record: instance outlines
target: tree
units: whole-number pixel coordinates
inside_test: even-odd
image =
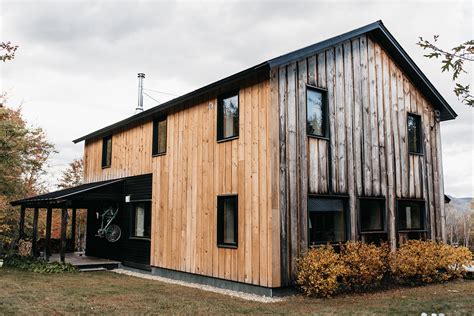
[[[430,51],[425,57],[430,58],[441,59],[442,66],[441,67],[442,72],[452,72],[452,79],[455,85],[453,90],[456,96],[464,103],[470,106],[474,106],[474,97],[470,90],[470,84],[465,85],[460,82],[459,76],[463,73],[467,74],[465,62],[470,62],[474,61],[474,40],[469,40],[453,48],[449,51],[441,48],[436,45],[439,35],[434,35],[433,42],[431,42],[420,37],[417,45],[426,50]]]
[[[66,170],[63,171],[60,179],[58,179],[59,183],[57,184],[58,188],[63,189],[74,187],[83,184],[83,159],[74,159],[68,166]]]
[[[0,49],[2,52],[0,55],[0,60],[2,60],[4,62],[9,61],[15,58],[15,54],[18,48],[18,45],[14,45],[9,41],[7,42],[0,42]]]

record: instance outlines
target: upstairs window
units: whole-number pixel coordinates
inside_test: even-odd
[[[164,154],[166,153],[167,141],[167,118],[165,117],[166,118],[161,118],[154,121],[153,124],[153,138],[152,151],[152,155],[157,155]]]
[[[103,138],[102,151],[102,167],[104,168],[109,167],[111,166],[112,154],[112,135],[110,135]]]
[[[420,154],[422,153],[421,146],[421,117],[418,115],[413,114],[409,113],[407,117],[408,138],[408,142],[409,152],[415,154]]]
[[[218,225],[217,238],[218,246],[223,247],[237,247],[238,237],[238,198],[235,194],[235,196],[218,196],[218,212],[217,217]]]
[[[307,87],[307,95],[306,93],[307,101],[307,112],[307,135],[322,137],[327,137],[326,126],[326,92],[322,90],[310,87]]]
[[[143,202],[141,203],[136,203],[132,204],[131,221],[131,237],[148,238],[151,236],[151,211],[150,202]]]
[[[312,197],[308,199],[309,238],[310,244],[318,244],[342,242],[346,240],[346,219],[345,204],[343,199],[335,198],[316,198]]]
[[[218,98],[217,113],[217,139],[218,141],[235,138],[239,136],[239,99],[238,92],[221,97]]]
[[[418,230],[424,230],[425,228],[424,217],[425,219],[425,203],[417,201],[398,201],[398,209],[397,207],[398,215],[398,226],[399,230],[403,231]]]
[[[385,231],[385,200],[381,199],[360,199],[359,204],[360,224],[361,232],[370,232]]]

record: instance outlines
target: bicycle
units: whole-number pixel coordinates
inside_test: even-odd
[[[98,231],[96,235],[98,237],[103,238],[105,237],[107,241],[111,242],[111,243],[115,242],[119,240],[121,236],[121,230],[119,226],[115,224],[110,224],[116,217],[119,209],[118,205],[115,209],[112,206],[107,209],[101,214],[102,219],[101,222],[101,226]],[[105,227],[104,225],[104,221],[106,221]]]

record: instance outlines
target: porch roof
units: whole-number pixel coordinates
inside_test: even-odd
[[[84,184],[74,187],[51,192],[27,198],[14,201],[10,203],[13,206],[21,205],[27,207],[46,207],[64,204],[65,203],[80,205],[90,201],[107,200],[112,200],[116,201],[123,199],[123,184],[124,178],[120,179],[117,179],[90,183]]]

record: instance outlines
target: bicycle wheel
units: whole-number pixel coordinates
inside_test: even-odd
[[[107,229],[105,233],[106,240],[112,243],[117,241],[120,239],[121,235],[121,230],[119,226],[115,224],[111,224]]]

